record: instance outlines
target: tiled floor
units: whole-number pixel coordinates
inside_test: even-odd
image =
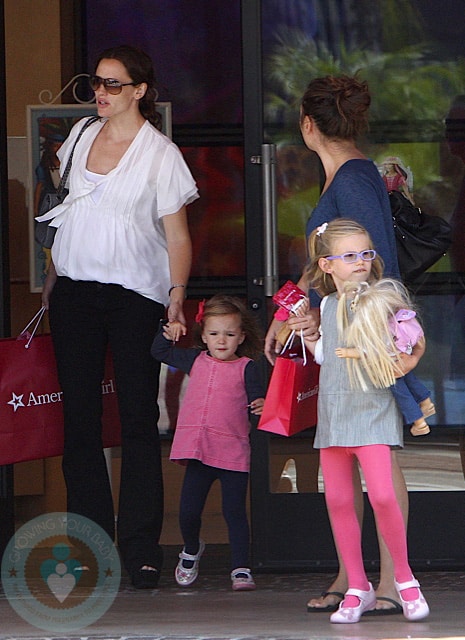
[[[204,640],[296,640],[310,638],[325,640],[365,640],[384,639],[465,638],[465,572],[443,572],[417,573],[431,608],[431,616],[423,622],[409,623],[400,615],[364,618],[360,623],[352,625],[330,625],[327,613],[306,613],[307,598],[318,593],[329,584],[331,576],[326,574],[254,574],[258,589],[254,592],[232,593],[228,573],[214,573],[200,576],[193,588],[180,589],[167,571],[161,578],[159,588],[152,591],[136,591],[130,585],[127,578],[123,578],[119,592],[112,606],[102,618],[88,627],[69,633],[49,633],[31,626],[22,620],[10,606],[4,595],[0,591],[0,640],[58,638],[100,640]]]

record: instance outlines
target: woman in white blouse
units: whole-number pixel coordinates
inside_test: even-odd
[[[48,307],[60,382],[64,393],[65,439],[63,469],[67,488],[68,510],[92,519],[114,539],[115,531],[113,501],[101,441],[102,382],[107,344],[113,357],[122,428],[122,462],[117,529],[119,550],[135,588],[151,588],[157,585],[164,557],[159,543],[163,514],[163,490],[158,423],[159,364],[150,356],[151,343],[167,307],[168,320],[185,326],[183,303],[191,265],[191,245],[186,216],[186,205],[198,197],[196,185],[178,147],[159,131],[159,117],[155,110],[156,91],[152,62],[144,52],[129,46],[119,46],[102,52],[91,80],[100,119],[87,128],[75,147],[69,179],[69,194],[62,205],[54,210],[53,224],[57,229],[51,252],[52,260],[44,287],[43,304]],[[58,154],[64,168],[83,121],[76,124]]]

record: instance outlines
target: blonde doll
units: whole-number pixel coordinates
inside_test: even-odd
[[[366,390],[365,372],[376,388],[390,387],[404,418],[405,424],[411,424],[411,433],[415,436],[428,434],[430,430],[424,418],[435,414],[435,409],[426,386],[411,372],[404,375],[399,366],[399,354],[406,353],[410,355],[414,347],[419,341],[424,342],[424,334],[413,310],[407,290],[398,280],[383,279],[372,283],[348,283],[338,305],[338,325],[340,333],[347,347],[336,348],[336,356],[348,359],[349,375],[352,383]],[[353,315],[350,324],[348,317],[348,300]]]

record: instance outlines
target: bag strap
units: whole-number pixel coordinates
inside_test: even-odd
[[[20,333],[17,339],[27,338],[27,341],[25,345],[25,349],[28,349],[32,341],[43,318],[43,316],[46,310],[46,306],[42,306],[26,326]],[[29,327],[35,322],[35,324],[31,332],[28,331]]]
[[[71,169],[74,152],[77,144],[85,130],[94,122],[99,119],[99,116],[90,116],[87,120],[82,127],[74,143],[64,171],[59,183],[56,193],[59,195],[61,195],[65,189],[69,174]]]

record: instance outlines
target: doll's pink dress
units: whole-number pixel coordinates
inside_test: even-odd
[[[408,355],[411,354],[414,346],[424,335],[423,329],[415,318],[416,314],[413,310],[401,309],[395,315],[395,317],[390,319],[388,324],[396,346],[399,351]]]

